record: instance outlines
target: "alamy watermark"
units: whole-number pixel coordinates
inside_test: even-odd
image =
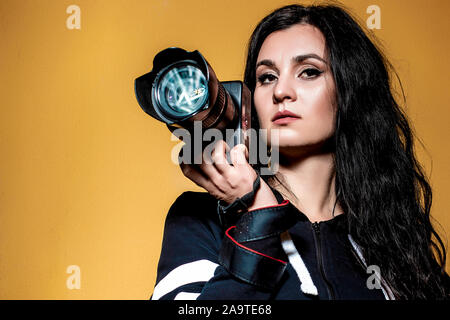
[[[66,25],[67,29],[71,30],[76,29],[81,29],[81,10],[79,6],[77,5],[71,4],[73,5],[69,5],[66,9],[66,13],[71,15],[67,17],[66,21]]]
[[[371,265],[367,267],[366,271],[368,274],[372,274],[367,278],[366,284],[367,288],[371,290],[374,289],[381,289],[381,278],[380,267],[377,265]]]
[[[67,277],[66,282],[66,287],[70,290],[76,289],[80,289],[81,287],[81,270],[79,266],[77,265],[69,265],[66,270],[66,273],[71,275]]]
[[[215,146],[218,141],[223,140],[230,146],[234,146],[236,141],[240,141],[239,137],[248,137],[250,142],[248,148],[248,163],[252,165],[259,164],[261,170],[260,175],[273,175],[278,171],[279,163],[279,154],[278,150],[279,134],[279,129],[274,129],[270,130],[270,143],[272,147],[268,150],[268,129],[257,129],[250,128],[246,130],[226,128],[224,132],[215,128],[211,128],[203,130],[201,121],[195,121],[192,131],[182,128],[175,129],[171,138],[172,141],[181,140],[183,141],[172,148],[171,159],[174,164],[184,163],[187,164],[199,164],[212,158]],[[178,151],[181,143],[182,149],[181,155]]]
[[[381,29],[381,10],[379,6],[377,5],[371,5],[367,7],[366,12],[366,13],[371,15],[367,18],[366,23],[368,29]]]
[[[71,15],[66,18],[66,25],[67,29],[72,30],[77,29],[81,29],[81,8],[77,5],[73,4],[66,7],[66,13]],[[371,15],[366,19],[366,24],[368,29],[381,29],[381,8],[377,5],[371,5],[366,8],[366,13]]]

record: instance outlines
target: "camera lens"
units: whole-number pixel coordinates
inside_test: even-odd
[[[164,72],[157,84],[156,94],[163,113],[172,118],[176,118],[180,119],[185,118],[207,106],[209,96],[207,79],[201,70],[193,65],[186,64],[172,67]]]
[[[203,129],[213,128],[221,130],[238,125],[240,117],[241,86],[232,82],[220,83],[214,71],[205,59],[198,51],[190,52],[180,48],[171,47],[160,52],[153,58],[153,70],[135,80],[135,93],[138,101],[143,110],[154,118],[167,124],[170,130],[177,128],[184,128],[190,131],[194,129],[194,123],[201,122]],[[233,98],[224,86],[227,85],[233,94]],[[237,105],[233,102],[235,97]]]

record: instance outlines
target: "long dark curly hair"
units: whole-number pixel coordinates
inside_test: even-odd
[[[384,55],[376,38],[369,38],[347,8],[337,4],[323,4],[310,6],[290,5],[276,10],[262,20],[254,30],[249,43],[244,83],[254,92],[256,82],[255,75],[256,60],[260,49],[266,37],[274,31],[286,29],[295,24],[309,24],[319,29],[325,37],[329,60],[336,86],[336,101],[337,105],[336,130],[331,142],[334,148],[335,180],[335,190],[339,203],[346,213],[348,232],[360,247],[367,265],[379,265],[383,278],[387,283],[396,299],[450,299],[450,281],[445,269],[446,252],[444,244],[430,221],[430,212],[432,201],[432,189],[414,153],[414,136],[407,117],[395,99],[392,81],[394,74],[400,82],[394,69]],[[258,129],[257,110],[252,106],[252,127]]]

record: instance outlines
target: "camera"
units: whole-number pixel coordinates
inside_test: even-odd
[[[161,51],[153,59],[153,70],[135,79],[135,94],[140,107],[150,116],[166,124],[170,131],[180,138],[175,132],[180,128],[187,130],[196,139],[200,139],[198,132],[195,128],[201,126],[201,131],[212,129],[219,130],[222,134],[229,129],[234,133],[223,135],[232,139],[225,139],[231,149],[235,144],[245,144],[249,149],[249,136],[246,131],[251,127],[251,92],[242,81],[228,81],[220,82],[208,62],[197,50],[190,52],[174,46]],[[202,141],[202,149],[206,147]]]

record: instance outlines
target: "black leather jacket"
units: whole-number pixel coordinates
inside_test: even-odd
[[[307,300],[328,299],[388,299],[390,294],[389,288],[377,285],[373,273],[368,273],[362,257],[358,255],[358,248],[347,233],[345,213],[337,216],[331,220],[318,223],[311,223],[304,214],[277,193],[278,205],[243,213],[224,222],[217,214],[217,202],[209,193],[185,192],[175,202],[170,209],[166,219],[161,254],[158,266],[158,273],[152,299],[205,299],[224,300],[244,299],[248,300],[263,299]]]

